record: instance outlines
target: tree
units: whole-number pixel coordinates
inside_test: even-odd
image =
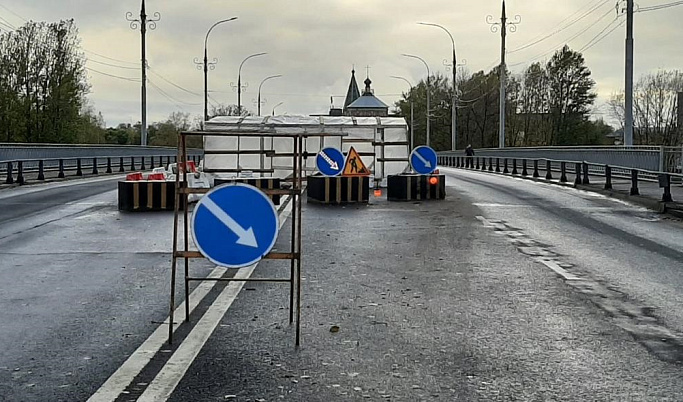
[[[582,122],[587,121],[590,109],[597,95],[592,91],[595,83],[581,53],[572,51],[566,44],[561,50],[557,51],[547,63],[546,67],[549,89],[549,107],[553,125],[551,145],[575,145],[579,143],[577,138],[580,134],[578,130]]]
[[[229,104],[231,105],[219,104],[217,105],[211,105],[209,115],[209,119],[219,116],[240,116],[237,105]],[[242,106],[242,116],[248,116],[252,114],[247,111]]]
[[[643,75],[635,85],[633,97],[634,133],[634,144],[655,145],[676,146],[683,144],[683,133],[678,128],[679,124],[677,116],[677,93],[683,90],[683,73],[676,70],[672,71],[661,70],[657,72]],[[624,94],[622,93],[613,94],[609,102],[611,116],[620,122],[623,130],[624,112]]]
[[[0,132],[5,141],[44,142],[75,142],[77,138],[77,131],[82,122],[81,113],[85,98],[89,88],[85,78],[84,58],[79,49],[78,33],[72,19],[55,23],[29,22],[15,31],[3,33],[0,37],[0,116]]]

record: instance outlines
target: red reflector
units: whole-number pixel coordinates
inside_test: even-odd
[[[137,173],[133,173],[127,174],[126,179],[126,181],[138,181],[143,180],[143,176],[141,172],[135,172]]]
[[[377,197],[381,197],[382,195],[382,190],[380,189],[375,189],[374,192],[374,196]]]
[[[439,180],[437,177],[436,177],[433,176],[429,178],[429,184],[432,185],[437,185]]]
[[[162,173],[151,173],[153,174],[149,174],[147,180],[152,180],[152,181],[156,180],[160,180],[162,181],[166,180],[165,175]]]

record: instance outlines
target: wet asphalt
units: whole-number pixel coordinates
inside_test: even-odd
[[[667,348],[666,342],[678,342],[677,327],[660,312],[671,307],[657,295],[633,301],[635,296],[656,292],[661,283],[649,269],[655,264],[664,264],[661,270],[680,278],[679,262],[670,259],[673,249],[657,247],[641,229],[628,230],[644,221],[677,234],[679,222],[663,222],[649,211],[571,190],[558,190],[506,178],[447,171],[448,199],[440,202],[404,203],[373,202],[371,206],[338,208],[307,205],[304,211],[304,283],[302,347],[294,349],[293,330],[287,319],[288,295],[281,285],[256,284],[240,295],[177,388],[171,401],[265,400],[320,401],[372,400],[421,401],[680,401],[682,372],[677,347]],[[538,258],[553,259],[581,279],[568,282],[539,262]],[[261,262],[256,272],[264,277],[283,272],[282,262]],[[626,269],[647,276],[619,281],[625,260],[631,260]],[[497,223],[499,229],[483,226],[481,217]],[[614,248],[630,248],[623,257],[613,255]],[[643,289],[625,287],[646,279],[653,283],[639,283]],[[620,243],[639,237],[642,244]]]
[[[294,327],[288,323],[289,289],[284,284],[247,283],[173,393],[170,401],[363,401],[680,401],[683,394],[680,335],[683,330],[681,254],[681,222],[632,205],[584,192],[474,172],[444,169],[448,177],[446,201],[393,203],[374,198],[368,206],[328,207],[304,203],[302,345],[294,348]],[[55,194],[45,193],[45,209],[25,213],[20,219],[0,220],[0,335],[0,401],[75,401],[87,399],[167,316],[172,214],[121,214],[116,209],[116,191],[105,190],[62,206],[53,206]],[[285,276],[290,268],[287,262],[268,260],[260,263],[253,276]],[[291,225],[285,223],[276,247],[287,251]],[[575,279],[566,280],[541,262],[559,265]],[[194,274],[206,275],[212,266],[196,264]]]

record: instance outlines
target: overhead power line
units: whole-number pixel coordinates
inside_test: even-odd
[[[25,22],[28,22],[27,19],[26,19],[12,10],[8,8],[2,4],[0,4],[0,8],[2,8],[19,18]]]
[[[140,82],[140,79],[125,77],[115,75],[99,71],[88,67],[84,67],[89,71],[94,72],[102,75],[118,79],[123,80],[134,82]]]
[[[198,93],[189,90],[171,81],[158,73],[149,67],[148,66],[148,70],[163,80],[177,88],[183,91],[192,95],[199,96],[201,97],[202,95]]]
[[[183,101],[180,100],[172,96],[163,90],[158,86],[151,80],[148,79],[149,84],[153,87],[164,96],[168,99],[175,103],[179,103],[190,106],[199,106],[202,104],[198,103],[191,103]]]
[[[583,14],[577,18],[562,26],[562,25],[557,29],[531,42],[512,50],[508,51],[508,54],[516,53],[517,52],[528,48],[548,39],[557,34],[558,34],[571,27],[585,18],[589,16],[594,12],[606,4],[610,0],[602,0],[599,4],[593,7]]]
[[[140,68],[138,67],[134,67],[122,66],[104,62],[98,61],[93,59],[89,59],[86,61],[96,63],[102,65],[118,68],[122,69],[133,70],[137,70]]]
[[[537,60],[554,52],[561,48],[566,44],[582,35],[588,31],[596,25],[606,17],[614,11],[609,9],[606,13],[601,16],[594,22],[585,28],[556,46],[549,50],[524,61],[508,65],[511,67],[519,66],[520,65]],[[612,21],[610,25],[614,22]]]
[[[623,20],[610,29],[607,33],[604,32],[611,27],[613,23],[618,21],[618,18],[616,18],[589,41],[578,51],[583,52],[589,49],[609,36],[610,34],[623,25],[624,21]]]
[[[635,11],[638,12],[643,12],[654,11],[673,7],[683,5],[683,1],[674,1],[676,2],[666,3],[662,4],[653,6],[645,7],[640,7]]]
[[[135,65],[133,66],[138,66],[141,64],[138,62],[134,62],[117,59],[97,53],[87,49],[83,48],[83,50],[87,53],[93,54],[94,55],[108,60],[126,64]]]

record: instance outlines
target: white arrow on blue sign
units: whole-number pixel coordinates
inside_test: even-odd
[[[248,266],[257,262],[273,248],[279,231],[277,211],[270,198],[255,187],[240,183],[233,183],[215,187],[204,195],[195,207],[192,219],[192,233],[196,246],[205,257],[217,265],[232,268],[238,268]]]
[[[341,151],[335,148],[330,147],[322,149],[317,155],[316,160],[316,166],[321,173],[326,176],[337,176],[343,171],[345,163],[345,157]]]
[[[410,156],[410,163],[414,171],[420,174],[429,174],[433,172],[437,167],[437,155],[435,151],[431,148],[426,146],[420,146],[415,148],[412,152]]]

